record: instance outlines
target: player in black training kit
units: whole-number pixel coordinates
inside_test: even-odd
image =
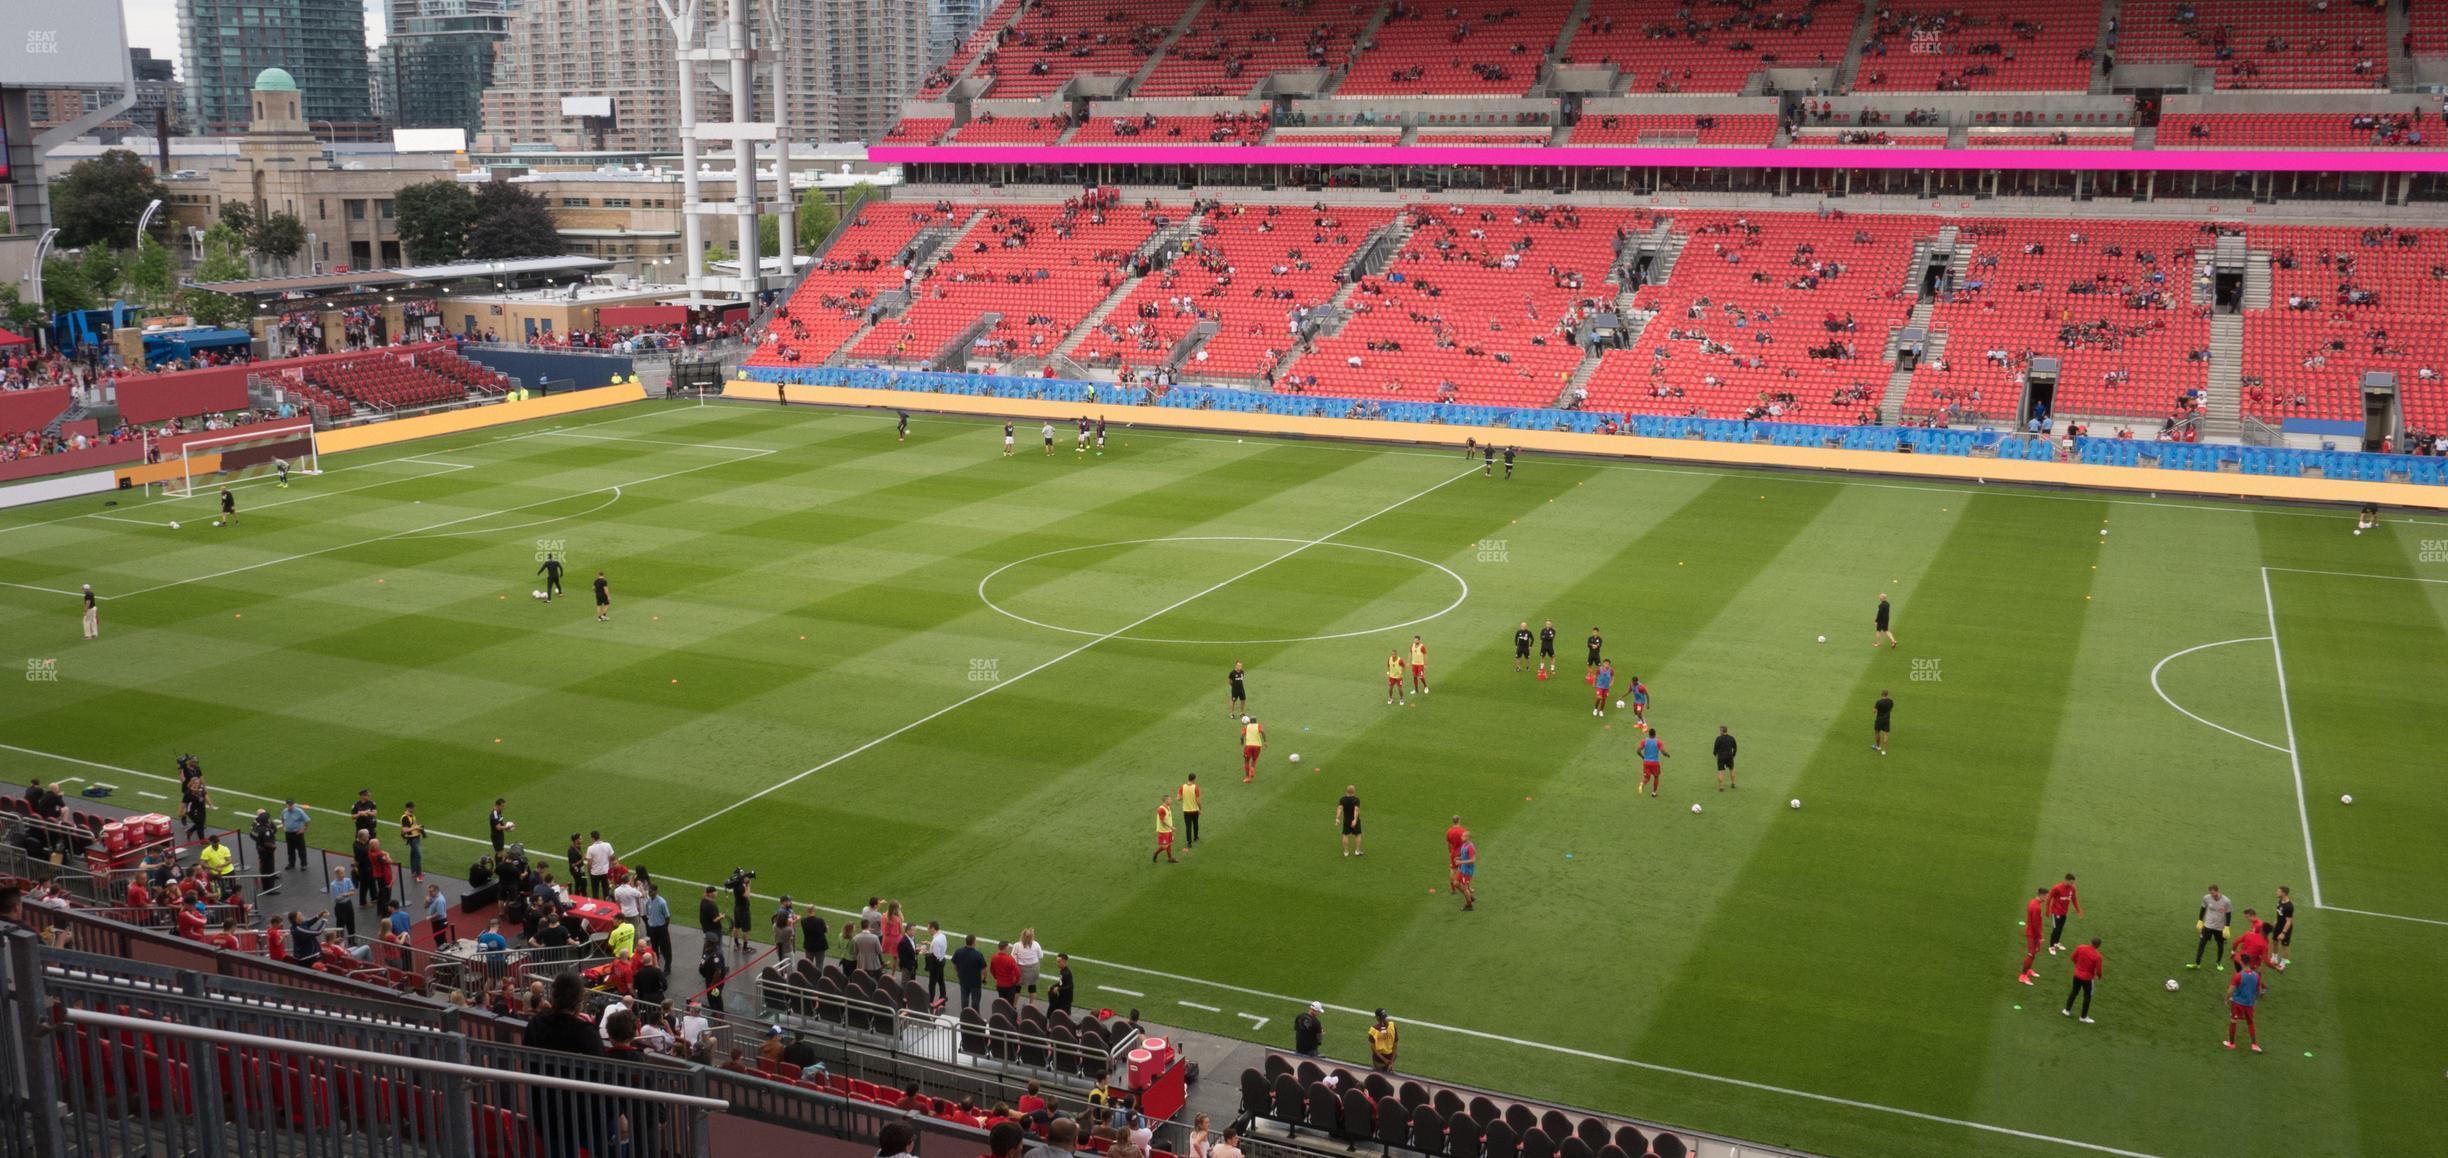
[[[1512,477],[1518,448],[1507,446],[1503,453],[1505,472],[1504,477],[1508,480]]]
[[[1491,442],[1482,448],[1483,456],[1483,476],[1492,477],[1496,449]]]
[[[232,492],[225,487],[220,492],[219,499],[222,516],[220,521],[225,524],[234,525],[236,514],[236,501]]]
[[[610,600],[608,589],[608,582],[603,572],[599,571],[593,582],[594,595],[598,612],[597,621],[608,621],[609,616]]]
[[[1103,455],[1106,439],[1107,424],[1105,417],[1099,416],[1095,422],[1094,435],[1096,452],[1099,457]]]
[[[562,592],[562,578],[563,565],[554,554],[549,553],[537,572],[547,577],[544,589],[546,602],[550,602],[553,598]]]
[[[1007,421],[1003,427],[1003,457],[1012,457],[1014,453],[1014,425]]]
[[[1885,744],[1891,728],[1891,715],[1894,704],[1889,691],[1883,689],[1880,698],[1874,703],[1874,749],[1881,755],[1886,754]]]
[[[906,442],[910,420],[907,411],[896,411],[897,417],[897,431],[898,441]]]
[[[1735,758],[1737,745],[1728,728],[1721,725],[1719,734],[1714,741],[1714,753],[1716,758],[1719,792],[1731,787],[1735,787]]]
[[[1242,662],[1236,662],[1228,675],[1230,698],[1228,716],[1237,718],[1246,712],[1246,693],[1244,668]]]
[[[1598,628],[1593,627],[1587,641],[1588,666],[1590,681],[1594,683],[1596,673],[1602,658],[1603,638]]]
[[[1891,650],[1897,646],[1897,642],[1890,629],[1890,606],[1887,594],[1881,593],[1875,615],[1875,625],[1873,647],[1877,647],[1880,639],[1884,638]]]
[[[1556,669],[1555,648],[1556,633],[1552,620],[1546,620],[1539,634],[1541,666],[1551,673]]]
[[[1518,673],[1524,669],[1524,665],[1530,658],[1530,651],[1533,636],[1525,620],[1518,627],[1514,638],[1515,650],[1515,669]]]

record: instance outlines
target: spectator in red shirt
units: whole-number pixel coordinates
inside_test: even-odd
[[[183,904],[178,909],[176,917],[178,935],[184,938],[194,940],[203,940],[207,926],[205,912],[200,904]]]
[[[153,903],[150,891],[146,886],[143,878],[139,876],[130,880],[125,901],[127,907],[135,911],[136,918],[140,924],[145,912]]]
[[[2100,951],[2101,939],[2096,937],[2088,943],[2077,947],[2072,951],[2073,979],[2063,1012],[2067,1017],[2075,1016],[2073,1009],[2074,998],[2078,993],[2082,998],[2082,1010],[2079,1020],[2085,1024],[2092,1024],[2093,1020],[2089,1014],[2095,980],[2104,973],[2104,960]]]
[[[989,959],[989,972],[994,981],[999,999],[1017,1003],[1021,989],[1021,970],[1016,958],[1010,953],[1010,942],[998,942],[997,952]]]
[[[2049,893],[2049,912],[2052,918],[2052,925],[2049,937],[2049,952],[2055,956],[2060,949],[2063,931],[2070,908],[2074,915],[2081,915],[2081,908],[2077,894],[2074,874],[2068,873],[2062,882],[2052,888]]]
[[[234,951],[240,947],[239,924],[235,918],[226,919],[220,932],[209,938],[207,943],[217,949]]]
[[[1031,1117],[1048,1112],[1048,1104],[1036,1079],[1030,1079],[1023,1094],[1017,1100],[1016,1107],[1019,1114],[1024,1117]]]

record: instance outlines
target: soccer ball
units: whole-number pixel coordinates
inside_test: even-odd
[[[211,525],[215,527],[222,527],[224,524],[223,520],[219,519],[215,519]]]
[[[1700,814],[1703,810],[1701,805],[1697,803],[1692,805],[1691,810],[1694,814]]]
[[[1240,717],[1240,722],[1245,725],[1253,722],[1253,718],[1247,714]]]
[[[2354,802],[2351,794],[2341,795],[2341,804],[2350,805]]]
[[[181,528],[181,524],[175,520],[171,520],[168,525],[170,528],[175,530]]]
[[[2178,981],[2171,978],[2165,982],[2166,989],[2172,992],[2177,991],[2180,987]]]
[[[2353,532],[2354,535],[2359,536],[2363,533],[2363,529],[2358,527]]]
[[[1789,808],[1797,810],[1801,807],[1801,801],[1797,798],[1789,800]]]
[[[1817,643],[1824,644],[1828,638],[1824,634],[1817,635]]]
[[[2107,528],[2103,528],[2098,533],[2104,537],[2110,533]]]
[[[541,590],[535,590],[531,592],[532,597],[539,600],[546,598],[546,593]]]
[[[1301,756],[1297,753],[1291,753],[1288,758],[1289,762],[1296,764],[1301,761]]]
[[[1624,708],[1627,703],[1623,700],[1619,699],[1614,702],[1614,707],[1619,710]]]

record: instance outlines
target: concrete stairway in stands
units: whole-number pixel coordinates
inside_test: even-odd
[[[1181,38],[1193,25],[1205,6],[1207,0],[1190,0],[1176,24],[1124,86],[1124,93],[1135,93],[1138,87],[1158,66]]]
[[[1389,15],[1392,5],[1388,3],[1379,6],[1355,36],[1352,49],[1343,64],[1331,73],[1320,87],[1318,96],[1323,97],[1334,95],[1348,75],[1353,61],[1360,55],[1361,47],[1370,43]]]
[[[2244,341],[2244,320],[2239,314],[2214,314],[2211,319],[2210,365],[2205,389],[2204,412],[2201,422],[2203,436],[2215,439],[2234,439],[2241,435],[2242,356]]]
[[[2100,65],[2114,52],[2110,42],[2110,26],[2112,21],[2120,21],[2122,0],[2102,0],[2099,28],[2095,42],[2093,67],[2087,91],[2093,95],[2103,95],[2111,92],[2110,78],[2106,69]]]

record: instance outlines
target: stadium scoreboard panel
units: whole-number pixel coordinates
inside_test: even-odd
[[[0,0],[0,86],[31,89],[82,86],[123,87],[131,77],[122,5],[111,3],[75,3],[68,0]]]

